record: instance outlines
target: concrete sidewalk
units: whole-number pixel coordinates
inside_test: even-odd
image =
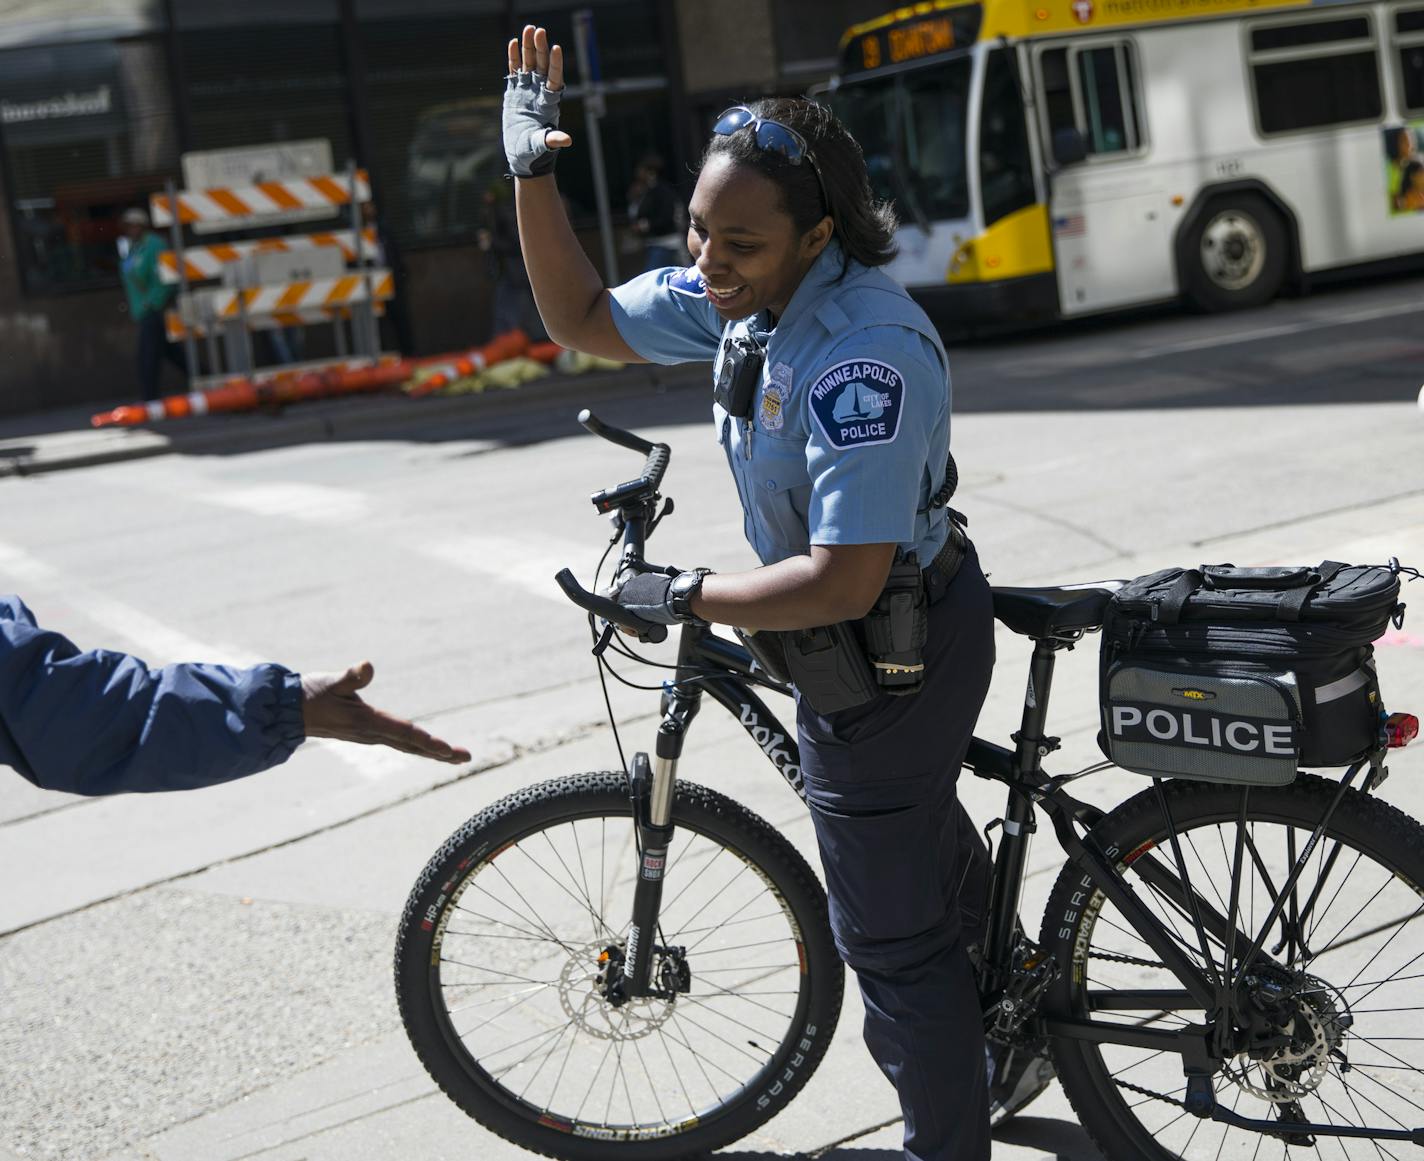
[[[209,415],[127,427],[92,428],[90,418],[110,405],[89,404],[0,419],[0,477],[36,474],[169,454],[226,455],[291,444],[344,439],[388,438],[417,428],[474,421],[489,415],[584,400],[592,395],[611,398],[706,384],[708,369],[700,364],[669,367],[641,363],[613,371],[571,375],[555,373],[511,389],[494,389],[480,393],[412,398],[397,392],[350,396],[249,413]]]

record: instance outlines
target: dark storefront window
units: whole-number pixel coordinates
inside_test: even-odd
[[[0,51],[0,136],[17,256],[26,288],[33,293],[111,285],[117,281],[118,218],[124,209],[140,204],[176,170],[177,153],[162,38],[142,37],[112,41],[17,48]]]
[[[512,32],[501,0],[452,5],[436,0],[404,4],[389,0],[357,0],[356,12],[368,89],[376,175],[386,203],[382,217],[400,243],[417,246],[470,242],[489,222],[493,203],[511,197],[503,151],[500,116],[506,44]],[[627,0],[588,4],[527,3],[515,5],[515,25],[542,24],[565,50],[566,80],[572,89],[562,102],[561,123],[577,144],[559,163],[557,180],[579,226],[591,224],[596,204],[581,84],[573,38],[573,9],[591,7],[602,78],[609,87],[601,130],[611,205],[615,219],[625,216],[626,191],[638,158],[650,151],[668,157],[672,138],[659,24],[661,5],[654,0]]]
[[[321,138],[330,141],[335,167],[342,168],[352,154],[346,75],[336,0],[246,0],[240,5],[227,0],[175,0],[174,12],[183,77],[191,149],[199,151]]]
[[[600,127],[611,210],[616,221],[626,219],[628,189],[640,157],[654,152],[667,161],[671,159],[672,131],[662,27],[669,5],[663,0],[606,0],[591,4],[584,0],[515,0],[514,9],[517,24],[532,23],[548,27],[552,40],[564,46],[567,76],[575,92],[565,101],[562,123],[575,139],[575,148],[559,164],[559,189],[569,201],[576,225],[592,226],[596,210],[596,197],[586,130],[585,107],[577,95],[587,79],[579,73],[573,30],[573,13],[582,7],[592,10],[597,68],[608,90]],[[678,185],[681,176],[668,172],[669,180]]]
[[[426,13],[386,0],[357,0],[360,49],[364,58],[374,155],[371,161],[383,200],[381,219],[401,244],[418,245],[471,241],[486,215],[484,195],[507,196],[500,114],[503,71],[501,64],[507,32],[500,3],[465,4],[459,13]]]

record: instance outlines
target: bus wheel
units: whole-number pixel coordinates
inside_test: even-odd
[[[1201,310],[1214,312],[1260,306],[1275,297],[1283,284],[1287,267],[1287,232],[1279,214],[1262,198],[1247,194],[1211,201],[1192,229],[1182,252],[1184,293],[1190,302]]]

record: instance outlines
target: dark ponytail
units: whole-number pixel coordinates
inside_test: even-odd
[[[835,235],[847,257],[867,266],[882,266],[896,255],[894,236],[898,222],[892,204],[874,198],[861,147],[829,108],[808,99],[770,98],[749,103],[747,107],[759,118],[776,121],[798,132],[807,142],[822,184],[808,164],[791,164],[777,152],[758,149],[751,131],[740,131],[727,136],[714,135],[704,153],[703,164],[715,156],[726,156],[736,164],[748,166],[774,182],[781,191],[783,205],[799,235],[811,230],[827,213],[833,219]]]

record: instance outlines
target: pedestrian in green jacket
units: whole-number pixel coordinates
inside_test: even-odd
[[[123,232],[130,242],[121,264],[121,274],[131,316],[139,330],[137,361],[139,379],[145,401],[159,398],[160,359],[166,358],[187,375],[184,361],[176,346],[167,340],[164,323],[164,313],[172,297],[172,288],[161,281],[158,256],[165,248],[161,238],[151,229],[148,214],[142,208],[130,208],[121,217]]]

